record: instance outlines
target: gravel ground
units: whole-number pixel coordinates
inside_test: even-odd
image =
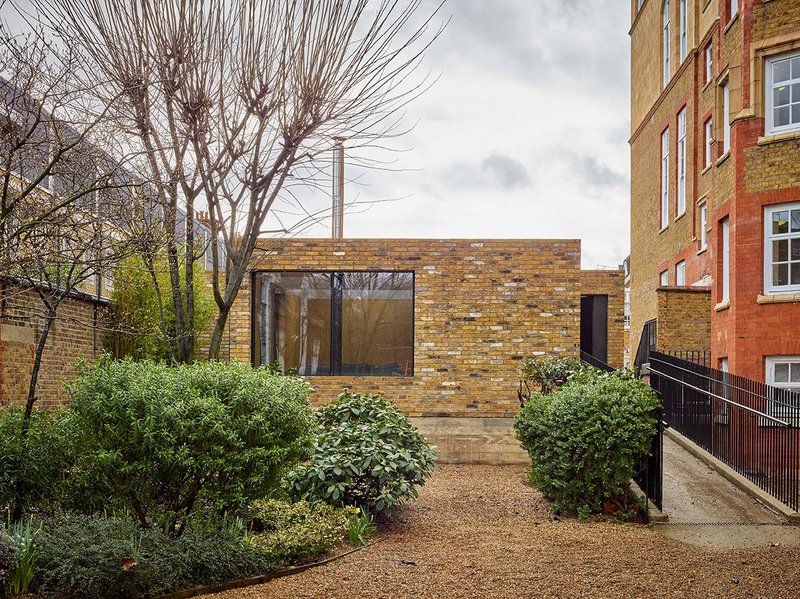
[[[397,521],[382,532],[380,543],[333,563],[263,585],[213,595],[214,599],[331,597],[352,598],[379,597],[445,597],[449,599],[481,597],[565,597],[586,596],[623,597],[800,597],[800,548],[779,546],[754,549],[716,549],[683,544],[642,525],[580,522],[574,519],[554,520],[539,492],[523,484],[524,467],[442,466],[422,491],[420,499],[406,506]]]

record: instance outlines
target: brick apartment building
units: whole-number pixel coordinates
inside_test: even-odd
[[[656,321],[657,345],[660,350],[711,350],[712,366],[777,385],[800,388],[800,0],[632,0],[631,51],[631,343],[634,354],[647,322]]]

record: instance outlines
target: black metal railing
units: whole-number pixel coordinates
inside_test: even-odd
[[[650,352],[650,384],[659,394],[663,403],[663,418],[666,423],[761,488],[796,511],[800,506],[800,394],[658,352]]]
[[[664,425],[660,409],[656,416],[658,425],[657,433],[653,438],[649,454],[640,458],[639,470],[634,477],[636,483],[646,496],[648,500],[653,502],[659,510],[663,509],[663,435]]]
[[[584,363],[604,371],[612,372],[618,369],[601,360],[582,350],[580,352],[580,360]]]
[[[663,353],[697,364],[709,367],[711,367],[711,352],[707,350],[665,350]]]
[[[634,365],[638,373],[642,365],[649,362],[650,352],[656,349],[657,333],[657,319],[653,319],[646,322],[643,327],[634,361]]]

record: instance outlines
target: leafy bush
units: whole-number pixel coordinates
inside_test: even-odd
[[[353,507],[338,510],[325,503],[310,504],[304,501],[293,503],[272,500],[255,502],[254,507],[254,521],[263,531],[253,536],[252,544],[280,564],[286,564],[318,555],[330,549],[347,534],[349,518],[358,513]]]
[[[61,514],[44,523],[36,571],[35,586],[38,594],[62,597],[104,597],[127,598],[150,597],[194,586],[220,583],[224,581],[263,574],[274,569],[274,562],[270,557],[254,549],[242,538],[233,538],[218,530],[197,531],[191,528],[181,539],[171,538],[159,529],[141,530],[131,518],[107,518],[74,514]]]
[[[35,410],[29,420],[27,436],[23,434],[23,408],[19,406],[0,407],[0,505],[2,513],[14,513],[17,509],[24,510],[36,504],[42,507],[54,504],[63,492],[63,485],[68,465],[73,458],[74,448],[73,442],[74,436],[68,414],[64,412],[51,413]]]
[[[306,455],[310,443],[311,415],[308,405],[308,383],[297,378],[276,375],[239,363],[227,364],[210,362],[173,367],[151,362],[117,361],[104,357],[69,386],[72,410],[83,448],[76,473],[96,486],[104,484],[109,497],[126,503],[144,529],[156,520],[169,534],[180,535],[190,514],[197,503],[221,512],[233,510],[252,499],[266,496],[276,487],[285,469]]]
[[[584,513],[600,511],[606,501],[619,502],[623,500],[639,459],[649,451],[656,428],[656,411],[660,405],[657,397],[650,387],[625,372],[606,373],[586,371],[549,396],[536,395],[522,408],[515,418],[515,429],[518,438],[531,457],[531,480],[556,506]]]
[[[0,596],[3,596],[6,586],[10,581],[16,566],[16,545],[0,526]]]
[[[311,460],[290,471],[287,477],[289,492],[296,498],[312,502],[323,501],[339,506],[357,506],[370,513],[386,513],[398,508],[406,499],[418,497],[417,486],[423,485],[435,466],[435,452],[426,439],[392,403],[383,397],[369,394],[361,395],[345,392],[338,399],[317,411],[317,435]]]
[[[525,377],[533,382],[539,387],[539,391],[545,395],[554,391],[567,382],[572,376],[589,368],[579,360],[574,358],[526,358],[523,363],[523,373]]]
[[[167,345],[161,330],[162,323],[176,350],[176,330],[174,304],[172,300],[169,270],[166,258],[160,257],[155,260],[153,266],[158,286],[161,291],[164,311],[164,323],[161,319],[161,312],[154,282],[141,257],[135,256],[122,262],[114,271],[114,288],[108,317],[113,324],[104,344],[116,358],[130,357],[145,359],[165,360],[168,355]],[[193,284],[195,301],[194,328],[198,334],[193,351],[197,354],[199,338],[210,329],[215,314],[216,306],[211,289],[206,284],[203,270],[198,263],[194,270]],[[183,256],[179,258],[181,286],[185,286],[185,262]]]

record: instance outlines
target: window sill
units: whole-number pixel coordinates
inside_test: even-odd
[[[675,217],[675,222],[676,222],[683,218],[686,214],[686,210],[684,208],[684,211],[679,214]]]
[[[796,139],[800,139],[800,129],[775,133],[759,137],[757,141],[757,146],[762,146]]]
[[[697,255],[700,255],[704,253],[708,250],[708,246],[707,245],[703,247],[702,247],[697,251]]]
[[[713,162],[705,166],[701,172],[700,173],[701,176],[704,175],[710,171],[713,165]]]
[[[733,15],[732,16],[729,21],[726,25],[723,30],[723,34],[726,35],[736,22],[739,18],[739,15],[741,11],[739,10]]]
[[[758,294],[756,301],[757,304],[788,303],[800,303],[800,291],[794,292]]]
[[[668,230],[669,226],[668,224],[666,225],[665,225],[659,230],[658,234],[661,234]]]
[[[716,160],[715,165],[718,167],[722,164],[729,158],[731,154],[730,149],[729,149]]]
[[[719,303],[714,306],[714,312],[718,312],[729,309],[730,307],[730,300],[728,299]]]

